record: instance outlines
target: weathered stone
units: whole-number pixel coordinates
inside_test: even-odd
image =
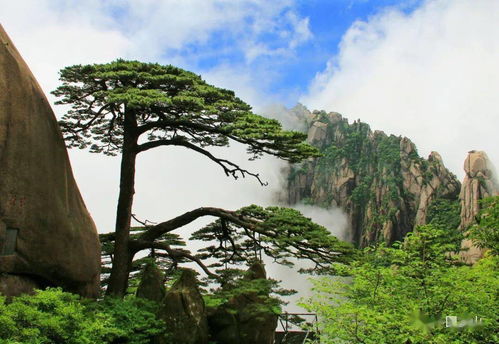
[[[234,311],[225,306],[221,306],[221,307],[209,309],[207,313],[208,326],[211,340],[218,344],[222,344],[241,343],[241,338],[238,320]]]
[[[480,211],[480,200],[486,197],[495,196],[499,196],[499,189],[493,173],[494,169],[485,152],[473,150],[469,152],[464,164],[465,175],[460,194],[461,208],[461,221],[460,228],[464,230],[475,223],[475,220]],[[474,263],[483,256],[484,250],[474,246],[471,240],[465,239],[461,245],[462,251],[460,255],[465,262],[470,263]]]
[[[208,343],[208,328],[204,302],[197,286],[197,281],[193,271],[189,270],[184,270],[180,277],[166,294],[163,300],[159,314],[159,318],[165,322],[173,343],[180,344],[204,344]]]
[[[37,286],[50,285],[63,287],[67,290],[91,297],[97,296],[100,270],[100,246],[95,226],[84,204],[73,176],[65,145],[55,117],[45,96],[28,67],[1,26],[0,27],[0,219],[3,224],[0,229],[0,273],[15,275],[18,280],[30,280]],[[7,294],[14,295],[25,292],[26,287],[4,280]]]
[[[461,228],[465,229],[470,225],[474,223],[476,217],[480,210],[480,200],[486,197],[495,196],[499,195],[499,188],[493,174],[494,168],[484,151],[470,151],[464,163],[465,176],[460,194],[460,198],[462,207],[461,214]]]
[[[326,132],[327,124],[319,122],[314,122],[311,127],[308,133],[307,141],[311,143],[321,142],[326,136]]]
[[[144,298],[158,303],[162,302],[163,298],[165,297],[166,291],[164,284],[164,276],[162,272],[153,264],[147,264],[144,269],[142,273],[141,280],[136,293],[137,297]]]
[[[5,274],[1,273],[0,276],[0,294],[9,297],[14,296],[18,296],[24,294],[32,294],[36,288],[40,288],[40,283],[34,279],[30,277],[25,275],[21,275]]]
[[[452,199],[456,199],[457,196],[460,190],[460,184],[454,175],[446,169],[439,153],[432,151],[428,158],[429,168],[426,173],[426,180],[424,177],[425,173],[422,169],[419,172],[420,179],[426,181],[420,184],[420,191],[415,195],[419,195],[419,201],[414,222],[415,226],[426,224],[426,215],[429,206],[434,199],[438,197]]]
[[[209,323],[211,339],[220,344],[231,344],[235,343],[246,344],[273,344],[277,325],[277,315],[264,309],[261,295],[254,293],[244,293],[234,297],[225,304],[209,314]],[[262,263],[256,262],[248,269],[247,274],[244,278],[248,280],[266,279],[266,274],[265,269]]]

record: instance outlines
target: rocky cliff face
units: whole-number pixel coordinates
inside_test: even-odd
[[[484,151],[472,151],[469,152],[464,164],[465,177],[462,186],[459,198],[461,202],[461,223],[460,227],[464,229],[473,223],[480,210],[480,206],[479,201],[486,197],[495,196],[499,195],[499,187],[495,179],[493,166]]]
[[[100,267],[100,245],[95,226],[84,204],[73,176],[65,145],[55,117],[47,100],[28,67],[0,25],[0,292],[9,295],[17,295],[35,287],[60,286],[67,290],[87,296],[97,297]]]
[[[415,146],[409,139],[398,136],[388,135],[381,131],[372,131],[368,125],[357,120],[351,124],[338,113],[305,112],[304,117],[309,119],[308,141],[320,149],[324,156],[291,168],[288,180],[287,203],[292,204],[300,202],[328,207],[339,206],[349,215],[353,239],[360,247],[376,241],[384,240],[389,243],[400,239],[417,225],[426,223],[429,209],[432,203],[442,199],[446,200],[457,201],[460,190],[460,184],[456,177],[446,169],[439,154],[433,151],[427,160],[419,156]]]
[[[473,150],[469,152],[464,164],[465,177],[462,186],[461,191],[459,196],[461,204],[461,219],[460,228],[464,230],[474,223],[476,218],[480,211],[480,200],[486,197],[495,196],[499,196],[499,189],[493,167],[485,152]],[[461,256],[465,262],[474,263],[483,256],[483,250],[473,245],[471,240],[465,239],[462,243],[463,252],[461,252]]]

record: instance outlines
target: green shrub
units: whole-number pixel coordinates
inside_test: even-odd
[[[490,250],[491,254],[495,255],[499,255],[499,196],[489,197],[482,200],[480,204],[482,208],[477,218],[478,223],[470,228],[468,235],[478,247]]]
[[[150,342],[151,337],[163,332],[162,323],[154,317],[156,304],[137,298],[127,298],[123,300],[113,299],[106,299],[102,301],[82,300],[76,295],[64,292],[60,289],[48,289],[44,291],[37,291],[35,295],[26,295],[14,298],[10,303],[4,297],[0,295],[0,344],[28,343],[33,344],[58,343],[78,344],[117,343],[144,344]]]

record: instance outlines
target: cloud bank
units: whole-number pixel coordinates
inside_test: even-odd
[[[373,129],[380,129],[392,134],[407,136],[416,143],[421,155],[428,155],[433,149],[441,153],[445,164],[461,178],[463,174],[462,166],[468,150],[486,150],[493,163],[499,164],[499,150],[497,144],[497,131],[499,127],[499,66],[498,62],[499,50],[499,2],[495,0],[428,0],[408,15],[394,8],[388,9],[366,20],[354,23],[342,38],[338,54],[330,59],[325,70],[317,74],[301,101],[311,109],[322,109],[339,112],[352,120],[359,118],[370,124]]]

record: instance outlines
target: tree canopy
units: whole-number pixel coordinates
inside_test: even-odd
[[[235,96],[234,92],[209,85],[197,75],[176,67],[135,61],[117,60],[107,64],[81,65],[67,67],[60,72],[61,85],[52,93],[61,99],[56,103],[71,105],[71,109],[62,117],[60,123],[67,145],[109,155],[121,154],[120,191],[118,201],[112,258],[112,266],[107,293],[123,297],[126,290],[129,272],[132,268],[134,255],[141,250],[148,248],[162,250],[175,261],[181,258],[194,260],[208,273],[207,269],[198,257],[183,250],[172,250],[168,243],[160,240],[166,234],[201,216],[211,215],[220,218],[220,226],[214,225],[209,229],[216,231],[218,227],[225,228],[227,222],[244,229],[246,235],[251,238],[258,234],[260,242],[267,243],[267,253],[276,254],[276,249],[318,262],[326,256],[331,256],[331,239],[311,228],[311,234],[296,230],[289,221],[287,231],[273,232],[270,228],[269,219],[276,218],[278,211],[249,208],[239,213],[213,208],[199,208],[156,226],[146,229],[139,237],[129,238],[134,194],[136,155],[159,146],[181,146],[201,154],[220,166],[228,177],[253,176],[264,186],[258,173],[251,172],[241,167],[235,162],[214,156],[208,148],[228,146],[232,140],[246,146],[250,161],[267,153],[292,163],[319,155],[317,149],[304,142],[306,135],[299,132],[283,130],[279,122],[253,113],[250,106]],[[275,226],[284,224],[276,221]],[[289,240],[281,239],[287,235]]]
[[[317,149],[303,142],[306,136],[302,133],[293,131],[284,131],[278,121],[260,116],[253,113],[250,106],[235,96],[235,92],[210,85],[195,74],[170,65],[166,66],[154,63],[145,63],[134,61],[117,60],[108,64],[78,65],[67,67],[60,72],[61,85],[52,93],[61,98],[56,104],[69,104],[72,108],[61,118],[60,124],[68,147],[87,148],[92,152],[115,155],[123,150],[127,112],[132,116],[134,127],[128,135],[141,138],[141,142],[134,147],[136,154],[160,146],[182,146],[193,150],[204,155],[224,168],[225,173],[235,177],[239,174],[244,176],[247,172],[229,161],[215,157],[205,148],[211,146],[228,146],[231,140],[247,145],[247,149],[252,159],[260,157],[263,153],[277,156],[291,162],[297,162],[309,156],[318,156]]]

